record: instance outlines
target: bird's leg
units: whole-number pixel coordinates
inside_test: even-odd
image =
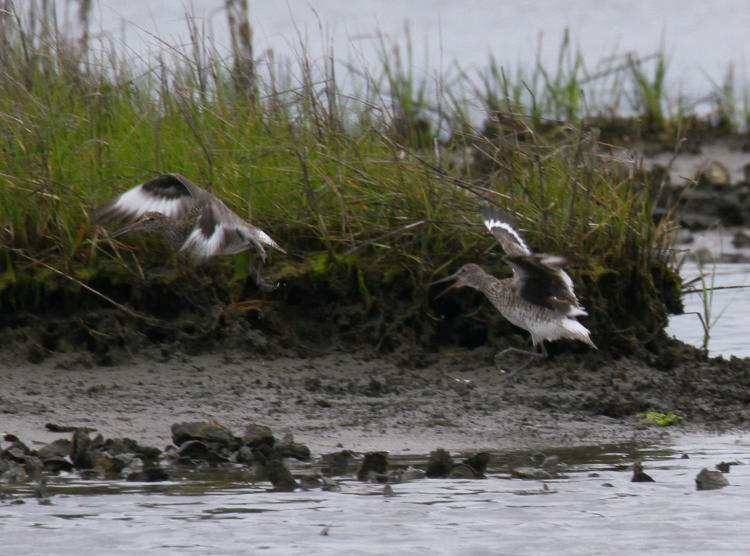
[[[507,348],[496,354],[495,360],[501,359],[506,353],[516,353],[529,356],[526,362],[506,374],[505,380],[509,380],[519,372],[527,367],[534,360],[542,358],[546,358],[548,354],[544,345],[543,340],[540,345],[540,351],[534,350],[525,350],[520,348],[512,347]]]
[[[248,257],[248,270],[249,276],[251,276],[258,287],[263,291],[269,292],[275,290],[278,286],[278,282],[277,284],[273,284],[265,279],[260,272],[260,265],[256,266],[253,262],[251,257]]]

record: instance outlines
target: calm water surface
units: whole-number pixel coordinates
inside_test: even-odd
[[[422,480],[393,486],[394,497],[383,496],[383,486],[343,480],[340,492],[302,491],[291,493],[268,492],[266,484],[253,485],[242,481],[181,480],[163,484],[106,483],[62,478],[50,486],[52,504],[41,505],[28,493],[25,504],[0,503],[1,553],[6,554],[82,554],[95,547],[109,554],[396,554],[600,554],[604,553],[695,554],[737,553],[750,545],[750,504],[747,500],[750,471],[750,439],[737,436],[706,437],[685,437],[675,446],[596,446],[554,451],[569,467],[565,478],[543,481],[514,479],[496,470],[482,480]],[[696,491],[694,479],[702,467],[712,468],[721,461],[740,462],[730,468],[728,488],[714,491]],[[643,458],[646,471],[655,479],[655,483],[631,483],[630,463],[637,457]],[[507,454],[493,454],[496,469]]]
[[[430,75],[447,70],[455,61],[464,69],[486,68],[490,54],[511,73],[520,67],[531,69],[539,56],[547,69],[553,70],[557,67],[558,48],[567,27],[576,46],[580,46],[588,69],[593,73],[602,58],[631,51],[642,57],[662,49],[669,55],[668,90],[675,99],[679,92],[696,101],[717,90],[731,64],[741,89],[746,88],[750,74],[750,44],[747,40],[750,12],[745,0],[659,0],[613,0],[606,2],[594,0],[537,0],[533,2],[518,0],[468,0],[460,3],[441,0],[359,0],[345,3],[339,0],[290,0],[266,2],[249,2],[256,53],[261,63],[267,62],[266,51],[273,50],[276,57],[295,57],[304,51],[314,61],[333,51],[337,60],[354,63],[354,68],[377,67],[381,32],[387,45],[397,40],[404,46],[405,24],[409,24],[413,47],[413,61],[418,72]],[[94,0],[93,24],[110,38],[125,40],[131,58],[165,50],[165,44],[178,45],[190,42],[185,20],[186,6],[197,18],[201,31],[212,33],[220,50],[226,52],[230,43],[223,0],[203,0],[156,2],[149,0]],[[342,67],[336,74],[345,88],[347,81]],[[65,3],[73,11],[77,3]]]
[[[750,357],[750,288],[715,290],[709,300],[711,308],[709,350],[711,355]],[[733,286],[750,285],[750,264],[704,264],[701,270],[695,263],[686,263],[682,269],[683,278],[688,281],[704,273],[706,286]],[[699,347],[703,345],[704,329],[698,316],[689,312],[704,313],[702,294],[694,293],[684,296],[683,300],[686,314],[671,317],[667,332],[683,341]]]

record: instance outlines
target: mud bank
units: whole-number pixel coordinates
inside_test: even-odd
[[[290,433],[317,454],[344,448],[358,451],[385,450],[395,453],[427,453],[439,446],[453,450],[522,449],[663,438],[668,429],[640,423],[635,414],[646,411],[673,411],[685,419],[685,424],[668,431],[724,430],[750,427],[750,360],[706,359],[698,350],[666,339],[666,349],[650,362],[626,357],[617,359],[601,353],[563,353],[527,369],[508,382],[490,347],[433,354],[422,366],[406,365],[398,356],[376,357],[366,353],[337,351],[313,357],[253,356],[240,349],[218,349],[198,355],[188,355],[176,348],[148,347],[103,367],[78,353],[55,354],[38,363],[30,362],[13,349],[4,348],[0,360],[0,428],[29,442],[49,442],[61,436],[44,429],[47,423],[91,428],[107,437],[131,437],[141,443],[161,447],[170,443],[172,422],[213,420],[238,431],[251,421],[268,425],[279,434]]]

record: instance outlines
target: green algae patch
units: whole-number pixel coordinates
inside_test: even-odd
[[[650,412],[636,414],[641,423],[651,424],[662,427],[684,424],[684,419],[671,411],[667,413],[663,413],[655,411],[648,411]]]

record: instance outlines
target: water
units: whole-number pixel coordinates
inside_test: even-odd
[[[558,48],[567,26],[592,72],[602,58],[631,51],[643,56],[663,49],[669,55],[668,89],[675,97],[679,92],[694,100],[716,91],[713,84],[721,84],[731,62],[740,86],[745,89],[749,77],[746,32],[750,25],[750,13],[744,0],[716,0],[712,2],[697,0],[620,0],[601,3],[595,0],[558,0],[516,1],[472,0],[465,2],[448,2],[444,0],[418,0],[411,2],[392,0],[359,0],[353,3],[336,0],[288,0],[284,2],[249,2],[256,54],[262,61],[270,48],[279,57],[299,55],[303,50],[315,61],[333,49],[336,58],[373,68],[377,65],[380,31],[388,42],[404,40],[406,22],[410,26],[416,68],[429,75],[446,70],[455,62],[465,69],[486,67],[491,52],[505,68],[533,67],[538,53],[547,69],[556,68]],[[201,29],[211,30],[221,51],[228,51],[229,42],[223,0],[193,0],[185,2],[94,0],[93,26],[111,37],[124,38],[132,58],[165,49],[165,44],[187,44],[189,35],[184,18],[186,6],[198,17]],[[345,83],[343,70],[337,76]]]
[[[750,342],[748,342],[748,331],[750,327],[748,312],[750,305],[750,288],[717,290],[712,293],[711,306],[709,353],[713,356],[725,356],[750,357]],[[695,293],[684,296],[683,300],[686,314],[671,317],[667,332],[685,342],[702,348],[704,330],[700,320],[693,312],[704,314],[702,294]],[[703,265],[703,271],[706,275],[705,282],[710,288],[712,280],[715,287],[750,285],[750,264],[720,263],[715,265],[708,263]],[[700,275],[701,271],[697,264],[692,262],[684,264],[681,272],[684,280],[688,281]]]
[[[52,504],[46,506],[27,496],[25,504],[0,503],[0,520],[3,532],[0,550],[3,554],[82,554],[95,546],[109,554],[348,554],[531,554],[674,553],[709,554],[738,552],[749,544],[747,488],[750,483],[750,444],[741,437],[728,435],[719,437],[685,436],[674,446],[640,446],[632,444],[547,451],[548,455],[557,453],[569,466],[565,478],[544,481],[512,479],[498,465],[508,454],[495,454],[486,480],[427,479],[393,486],[394,497],[383,496],[383,486],[343,479],[340,492],[300,491],[289,493],[269,492],[266,484],[253,484],[230,477],[219,481],[187,479],[163,484],[104,483],[63,477],[50,487]],[[696,491],[694,479],[702,467],[712,468],[721,461],[739,461],[727,476],[731,486],[715,491]],[[631,462],[642,457],[646,471],[655,479],[655,483],[631,483]]]

